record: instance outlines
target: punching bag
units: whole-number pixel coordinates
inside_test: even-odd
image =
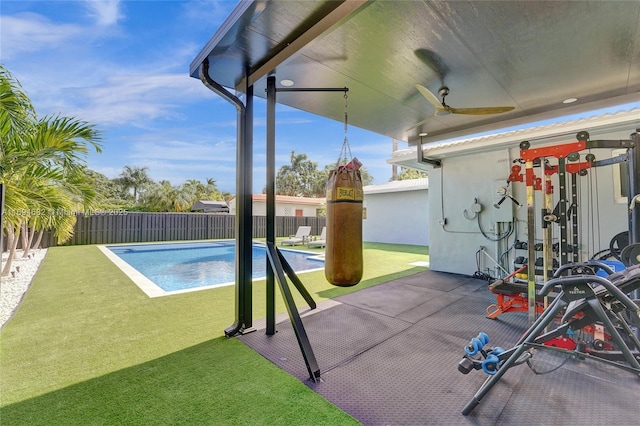
[[[357,167],[346,165],[331,171],[327,180],[326,195],[326,232],[325,273],[326,279],[333,285],[345,287],[356,285],[362,279],[363,269],[362,236],[363,196],[361,175]]]

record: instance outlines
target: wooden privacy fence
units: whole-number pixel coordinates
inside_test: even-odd
[[[87,216],[78,212],[73,237],[63,245],[109,244],[143,242],[193,240],[214,239],[233,239],[235,235],[235,215],[229,215],[198,213],[154,213],[117,211],[113,213],[97,213]],[[313,235],[319,235],[327,219],[323,217],[275,217],[276,237],[284,237],[295,234],[299,226],[311,226]],[[253,238],[266,238],[266,216],[253,216]],[[45,248],[57,245],[52,232],[47,232],[43,235],[41,247]]]

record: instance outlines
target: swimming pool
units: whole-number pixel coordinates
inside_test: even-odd
[[[212,241],[176,243],[133,244],[100,246],[101,250],[149,296],[154,297],[235,284],[235,240],[224,241]],[[318,258],[317,254],[286,250],[280,250],[293,269],[298,272],[322,269],[325,261]],[[253,243],[253,265],[252,276],[254,280],[266,277],[266,245]]]

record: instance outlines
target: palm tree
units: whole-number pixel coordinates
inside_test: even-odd
[[[145,206],[145,210],[152,211],[175,211],[174,202],[176,195],[176,189],[171,185],[170,181],[163,180],[158,183],[149,184],[144,193],[144,196],[141,202]]]
[[[22,85],[0,64],[0,135],[1,139],[0,150],[0,183],[5,194],[0,207],[2,230],[2,234],[7,233],[9,248],[14,247],[14,241],[17,242],[16,229],[20,229],[21,223],[13,214],[5,214],[5,205],[8,212],[27,211],[27,204],[25,199],[17,195],[8,184],[9,171],[15,168],[19,169],[28,164],[28,158],[16,148],[16,143],[28,134],[36,120],[35,111],[31,102],[22,89]],[[9,267],[15,252],[15,248],[10,254],[7,264]],[[0,243],[3,238],[0,234]]]
[[[5,198],[6,214],[3,210],[3,232],[7,232],[10,255],[1,275],[8,275],[21,232],[26,256],[35,232],[53,227],[55,235],[60,243],[67,240],[72,234],[75,217],[73,213],[79,205],[90,206],[94,199],[95,193],[80,170],[90,146],[100,153],[100,135],[93,125],[74,118],[51,116],[37,119],[33,106],[19,84],[6,69],[0,66],[0,134],[2,141],[2,155],[0,159],[0,182],[5,188]]]
[[[20,138],[30,130],[36,121],[35,111],[30,100],[23,91],[21,86],[4,67],[0,65],[0,134],[2,142],[0,145],[0,172],[4,177],[6,169],[12,164],[19,168],[27,161],[20,153],[12,152],[12,148],[11,141]],[[3,216],[5,207],[12,210],[26,207],[13,197],[10,197],[4,201],[5,205],[1,206]],[[0,182],[4,186],[6,186],[4,178]]]
[[[306,154],[300,154],[296,155],[292,150],[290,157],[291,164],[282,166],[278,171],[276,178],[276,193],[280,195],[299,196],[311,197],[315,195],[318,178],[320,172],[317,169],[317,163],[309,160]]]
[[[95,190],[99,198],[96,202],[98,203],[98,209],[103,208],[109,209],[118,208],[122,208],[125,203],[126,205],[126,195],[121,186],[114,179],[110,179],[105,175],[96,171],[92,170],[87,167],[82,167],[82,174],[86,176],[91,185]]]
[[[139,191],[144,185],[152,182],[152,180],[147,173],[148,167],[139,167],[126,165],[123,169],[123,171],[117,180],[126,190],[133,189],[134,204],[137,204]]]
[[[27,132],[36,119],[35,111],[31,102],[24,92],[19,82],[13,78],[9,72],[0,64],[0,133],[4,141],[13,135]],[[5,144],[4,142],[0,148],[4,158]]]
[[[198,180],[193,179],[187,180],[183,186],[184,191],[192,194],[191,200],[192,204],[200,200],[220,200],[222,197],[222,195],[218,189],[214,179],[210,178],[206,178],[206,184]]]

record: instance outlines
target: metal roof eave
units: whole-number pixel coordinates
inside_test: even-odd
[[[420,179],[402,180],[393,181],[381,184],[364,186],[363,191],[366,195],[388,193],[403,192],[423,190],[428,190],[429,185],[428,182],[428,178],[418,178]]]
[[[527,140],[534,144],[553,143],[561,142],[574,137],[577,132],[585,130],[596,136],[605,132],[623,131],[628,128],[631,132],[640,126],[640,108],[632,108],[632,109],[615,113],[609,113],[597,116],[521,129],[498,133],[472,138],[441,141],[423,145],[423,155],[428,158],[441,159],[448,157],[491,151],[497,149],[514,147],[522,141]],[[407,149],[396,151],[392,158],[387,159],[386,163],[401,165],[406,167],[410,164],[420,169],[425,169],[424,165],[418,164],[417,159],[416,146]]]
[[[340,24],[361,7],[368,4],[368,0],[342,0],[325,2],[326,10],[298,28],[295,36],[283,41],[274,40],[275,45],[264,56],[254,59],[254,63],[245,63],[247,58],[236,58],[234,81],[234,88],[238,91],[243,91],[247,85],[252,85],[276,70],[278,66],[297,54],[305,47]],[[240,2],[190,65],[190,75],[197,78],[199,69],[203,61],[208,58],[216,50],[226,49],[236,44],[241,33],[240,28],[249,27],[249,23],[257,18],[266,7],[264,0],[250,0]],[[225,43],[225,47],[220,47],[224,39],[230,39]],[[254,12],[248,12],[253,6]],[[244,18],[244,22],[239,22]]]
[[[189,72],[191,77],[199,79],[199,71],[200,67],[204,61],[222,41],[231,31],[248,9],[255,6],[256,0],[244,0],[239,2],[222,24],[201,50],[196,57],[190,64]]]

